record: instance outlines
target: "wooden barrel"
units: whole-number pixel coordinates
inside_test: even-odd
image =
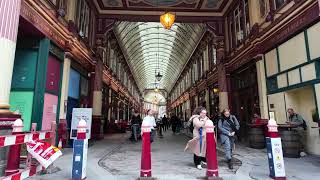
[[[297,131],[293,131],[283,130],[284,131],[280,131],[279,134],[281,138],[282,144],[283,153],[284,157],[289,157],[296,158],[300,157],[300,152],[303,146],[300,141],[300,137]]]
[[[265,144],[265,140],[264,129],[261,127],[251,127],[249,130],[248,134],[249,138],[249,147],[256,149],[261,149],[265,148],[266,142]]]

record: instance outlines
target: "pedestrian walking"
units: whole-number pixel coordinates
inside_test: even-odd
[[[193,125],[193,139],[189,140],[187,144],[185,150],[190,149],[194,154],[194,163],[197,169],[202,169],[202,166],[206,166],[206,130],[205,126],[206,122],[210,119],[206,116],[207,110],[203,107],[197,107],[193,112],[193,114],[190,119],[190,120]]]
[[[218,122],[218,126],[220,137],[221,142],[224,147],[229,169],[233,169],[232,158],[232,152],[236,136],[236,133],[239,131],[240,127],[239,123],[236,117],[235,116],[230,114],[230,110],[227,108],[222,111],[221,116]]]
[[[137,110],[135,110],[133,115],[132,116],[131,122],[132,136],[134,141],[138,141],[140,129],[141,119]]]
[[[150,141],[153,142],[155,137],[155,132],[154,128],[156,127],[155,117],[153,115],[153,110],[149,109],[147,111],[147,115],[148,116],[144,117],[142,124],[148,126],[152,127],[151,128],[151,131],[150,136],[151,134]],[[144,132],[141,132],[141,136],[143,133]]]

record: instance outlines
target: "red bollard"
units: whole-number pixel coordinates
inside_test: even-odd
[[[211,120],[207,120],[205,125],[206,129],[206,143],[207,143],[206,147],[206,151],[207,169],[206,176],[209,177],[218,177],[218,165],[217,160],[216,145],[216,141],[214,131],[214,126],[212,121]]]
[[[20,158],[21,145],[20,144],[18,145],[14,145],[10,146],[9,150],[8,155],[7,167],[5,171],[5,175],[8,176],[16,173],[19,172]],[[12,135],[17,134],[18,134],[22,132],[23,127],[23,123],[21,119],[17,119],[14,123],[12,127],[13,127]]]
[[[151,130],[151,126],[146,126],[142,125],[141,130],[143,134],[142,135],[142,149],[141,162],[141,166],[140,177],[151,177],[151,146],[150,142]]]
[[[79,123],[77,127],[77,139],[82,139],[80,140],[85,139],[86,139],[87,124],[85,120],[81,119],[79,122]]]

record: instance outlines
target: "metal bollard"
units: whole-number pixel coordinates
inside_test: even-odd
[[[206,176],[209,177],[217,177],[219,176],[218,171],[217,155],[216,148],[216,142],[214,128],[216,127],[214,126],[212,121],[211,120],[207,120],[205,125],[206,129],[206,139],[207,147],[206,145],[207,150],[206,155],[207,165],[207,169]]]
[[[5,171],[5,175],[8,176],[16,173],[19,172],[20,160],[20,156],[21,146],[20,144],[18,145],[14,145],[10,146],[8,154],[8,158],[9,156],[7,163],[7,167]],[[21,119],[17,119],[12,126],[13,128],[12,134],[19,134],[21,133],[24,126],[23,127],[23,122]]]
[[[269,171],[269,176],[274,179],[286,179],[285,171],[283,154],[282,149],[281,139],[279,136],[277,128],[278,126],[276,122],[273,118],[271,118],[268,123],[268,136],[270,137],[266,137],[267,151],[268,155]]]
[[[141,166],[140,177],[151,177],[151,145],[150,141],[151,131],[151,126],[147,126],[143,124],[142,125],[141,129],[143,134],[142,135],[142,147],[141,162]]]

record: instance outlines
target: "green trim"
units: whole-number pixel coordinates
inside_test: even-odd
[[[286,72],[287,85],[288,86],[290,86],[289,79],[288,72]]]
[[[11,91],[32,91],[33,93],[34,89],[32,88],[11,88]]]
[[[302,83],[302,78],[301,67],[299,67],[299,73],[300,79],[300,83]]]
[[[60,75],[59,86],[58,101],[57,109],[56,120],[56,126],[57,124],[56,133],[56,143],[55,141],[56,145],[57,145],[59,141],[58,136],[58,128],[60,119],[60,115],[61,95],[62,87],[63,75],[64,61],[63,61],[61,62],[60,63]]]
[[[39,50],[37,62],[36,74],[35,85],[33,107],[32,116],[32,120],[31,118],[32,123],[37,123],[37,130],[41,130],[42,126],[42,119],[44,102],[44,98],[46,82],[46,76],[48,60],[49,52],[50,40],[47,38],[45,38],[40,41],[39,48]]]
[[[316,77],[319,78],[320,78],[320,62],[318,61],[316,62],[315,63]]]
[[[282,88],[277,89],[277,90],[270,91],[268,92],[269,96],[271,94],[273,94],[286,91],[294,89],[299,88],[310,85],[314,85],[315,84],[320,83],[320,79],[314,79],[316,80],[312,80],[297,84],[296,84]]]
[[[319,117],[319,112],[317,99],[317,95],[315,87],[316,84],[314,84],[313,87],[313,91],[315,102],[316,108],[316,112],[318,119]]]
[[[287,94],[283,93],[284,97],[284,104],[285,112],[287,112],[287,106],[286,99],[286,95]],[[286,115],[286,119],[288,119],[287,113],[285,113]]]
[[[308,38],[307,30],[304,31],[305,43],[306,47],[307,61],[311,61],[310,52]]]
[[[65,60],[64,59],[64,52],[57,46],[53,43],[51,41],[50,46],[49,52],[56,57],[61,61]]]
[[[276,47],[276,51],[277,61],[278,68],[278,72],[281,72],[280,63],[279,51],[278,47]]]

